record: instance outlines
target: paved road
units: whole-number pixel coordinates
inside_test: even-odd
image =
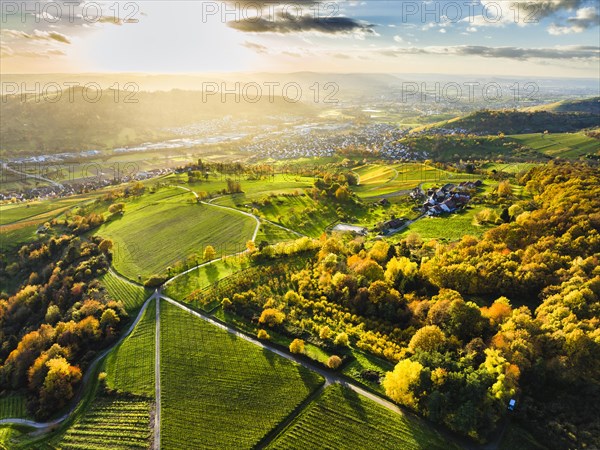
[[[160,444],[161,438],[160,433],[161,425],[161,391],[160,368],[160,289],[156,298],[155,338],[155,404],[154,427],[154,450],[160,450]]]
[[[24,176],[28,178],[32,178],[49,183],[53,185],[62,189],[65,187],[61,184],[55,181],[41,176],[29,174],[24,172],[19,171],[10,167],[7,163],[2,163],[2,167],[3,169],[19,175]]]

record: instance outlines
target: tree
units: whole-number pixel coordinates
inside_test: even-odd
[[[420,380],[423,366],[418,362],[406,359],[400,361],[395,367],[393,371],[387,373],[383,381],[383,386],[387,394],[392,400],[411,408],[416,409],[418,400],[415,394],[416,388],[420,384]]]
[[[254,253],[256,250],[256,246],[254,242],[255,241],[250,240],[246,242],[246,247],[249,253]]]
[[[113,241],[109,239],[104,239],[100,242],[99,246],[99,250],[106,254],[110,253],[109,252],[113,247]]]
[[[268,325],[269,327],[273,327],[281,324],[285,319],[285,313],[277,309],[273,308],[268,308],[263,310],[259,319],[259,323]]]
[[[497,188],[497,193],[499,197],[508,197],[512,196],[513,190],[511,185],[509,181],[507,180],[503,180],[505,181],[500,182]]]
[[[418,266],[416,263],[405,257],[393,257],[388,262],[384,276],[386,280],[393,285],[398,286],[402,291],[407,282],[413,281],[418,272]]]
[[[125,204],[123,203],[117,203],[115,204],[111,204],[108,209],[109,213],[114,214],[123,213],[124,211]]]
[[[411,248],[416,248],[420,247],[423,243],[421,236],[417,233],[416,232],[412,232],[407,235],[406,240],[407,245]]]
[[[74,396],[74,387],[81,379],[81,372],[79,368],[70,365],[64,357],[58,357],[49,360],[46,364],[48,368],[48,372],[46,376],[42,387],[40,391],[40,411],[43,416],[47,415],[50,411],[59,409],[65,406],[68,401]]]
[[[390,247],[388,243],[384,241],[377,241],[373,246],[369,252],[370,257],[382,265],[387,260],[388,252]]]
[[[114,310],[108,307],[102,314],[100,321],[101,328],[105,329],[110,326],[110,327],[115,328],[117,324],[118,324],[120,320],[118,316]]]
[[[349,344],[349,340],[348,335],[344,332],[340,332],[335,338],[333,343],[337,346],[343,346],[347,347]]]
[[[204,250],[203,255],[204,260],[206,261],[210,261],[216,258],[216,252],[213,246],[209,245],[207,245]]]
[[[335,370],[335,369],[339,368],[342,363],[342,359],[338,356],[336,355],[332,355],[327,361],[327,367],[328,367]]]
[[[319,337],[324,340],[329,338],[331,334],[331,329],[326,325],[322,327],[321,326],[319,333]]]
[[[301,354],[305,352],[305,344],[303,340],[299,339],[294,339],[289,346],[290,353]]]
[[[429,325],[420,329],[414,334],[409,343],[409,348],[413,353],[419,350],[427,352],[439,351],[446,341],[445,335],[437,325]]]
[[[336,199],[340,202],[343,202],[347,201],[350,197],[350,193],[347,187],[345,186],[341,186],[335,191],[335,195]]]

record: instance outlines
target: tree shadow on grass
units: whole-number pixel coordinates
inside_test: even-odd
[[[216,283],[219,279],[219,270],[214,263],[209,265],[205,266],[205,271],[208,281],[212,284]]]
[[[320,375],[302,366],[298,366],[298,373],[302,382],[303,382],[306,388],[311,391],[317,388],[319,384]]]
[[[276,355],[271,351],[268,349],[263,347],[262,350],[262,352],[271,367],[274,368],[275,364]]]
[[[360,419],[367,423],[368,423],[368,417],[365,409],[363,405],[359,394],[345,385],[347,384],[343,382],[341,384],[341,392],[344,398],[347,402],[350,407],[356,412]]]

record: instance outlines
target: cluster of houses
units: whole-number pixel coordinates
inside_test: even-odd
[[[89,192],[120,183],[126,183],[132,181],[140,181],[166,174],[171,172],[171,169],[162,168],[145,171],[141,171],[131,175],[122,176],[118,181],[109,176],[105,177],[101,176],[84,178],[66,182],[62,184],[57,183],[53,184],[38,184],[37,180],[33,179],[30,181],[23,174],[26,183],[33,186],[23,188],[0,191],[0,202],[22,202],[35,199],[43,199],[60,198],[82,193]]]
[[[430,189],[427,193],[427,198],[423,205],[424,213],[429,216],[435,216],[447,213],[452,213],[466,206],[471,198],[471,193],[483,184],[481,180],[474,181],[462,182],[457,185],[449,183],[438,189],[434,188]]]

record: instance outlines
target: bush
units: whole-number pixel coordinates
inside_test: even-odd
[[[153,287],[157,287],[163,284],[166,279],[164,276],[159,275],[154,275],[150,276],[145,282],[143,286],[152,288]]]
[[[282,312],[274,308],[268,308],[263,311],[259,319],[259,323],[266,324],[271,327],[281,324],[285,318],[285,314]]]
[[[294,339],[290,345],[289,348],[290,352],[297,354],[301,354],[305,352],[305,344],[303,340],[299,339]]]
[[[327,364],[327,368],[328,367],[335,370],[335,369],[339,368],[342,363],[342,359],[338,356],[336,355],[332,355],[328,360],[326,364]]]
[[[257,335],[258,339],[264,340],[268,340],[270,339],[270,335],[263,329],[259,329]]]
[[[349,344],[349,340],[348,335],[344,332],[340,332],[336,337],[333,343],[337,346],[343,346],[347,347]]]

